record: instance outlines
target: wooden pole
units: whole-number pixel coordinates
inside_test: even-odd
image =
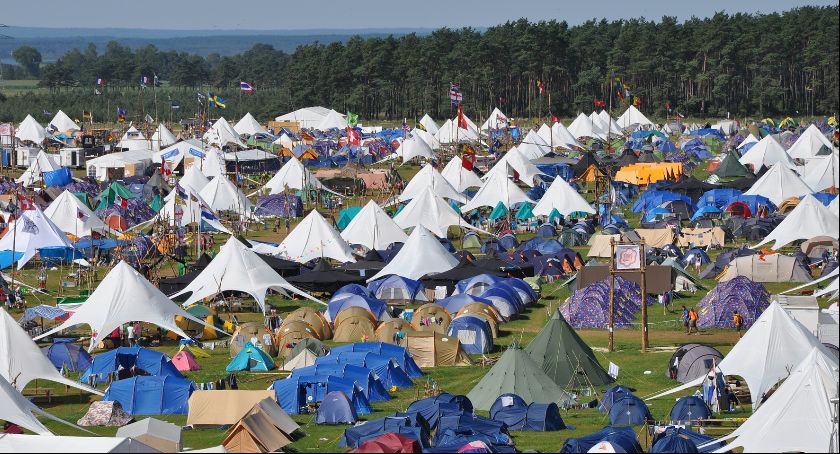
[[[642,327],[642,352],[647,352],[648,346],[648,323],[646,297],[646,262],[645,243],[644,239],[641,239],[640,246],[640,253],[641,285],[641,305]]]
[[[614,289],[615,259],[615,239],[611,239],[610,244],[611,254],[610,252],[609,277],[609,308],[608,331],[609,335],[608,346],[608,352],[614,352]]]

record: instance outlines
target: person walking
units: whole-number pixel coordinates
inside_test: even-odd
[[[135,337],[134,328],[133,324],[129,322],[125,328],[127,341],[127,347],[131,347],[135,345]]]
[[[693,329],[695,334],[699,334],[699,331],[697,325],[698,314],[695,308],[691,308],[689,311],[689,330],[688,334],[691,334],[691,330]]]
[[[738,334],[739,340],[742,336],[743,320],[743,318],[739,313],[737,310],[733,312],[733,321],[735,328],[735,329]]]
[[[690,311],[683,304],[682,309],[682,319],[686,334],[690,334]]]

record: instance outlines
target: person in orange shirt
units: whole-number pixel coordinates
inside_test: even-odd
[[[692,334],[691,333],[692,328],[696,334],[699,334],[699,331],[697,325],[698,314],[695,308],[691,308],[689,311],[689,330],[688,334]]]
[[[743,318],[739,313],[738,311],[734,311],[733,314],[733,322],[735,326],[735,329],[740,339],[742,336]]]

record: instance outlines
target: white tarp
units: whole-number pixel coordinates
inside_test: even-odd
[[[466,221],[443,199],[432,192],[431,188],[426,187],[420,194],[415,197],[394,217],[394,221],[400,228],[405,229],[421,225],[439,237],[445,239],[449,226],[455,226],[473,229],[471,225]]]
[[[601,139],[605,138],[605,133],[599,129],[599,126],[595,124],[590,117],[582,113],[580,113],[573,121],[568,128],[568,130],[576,139],[580,139],[586,137]]]
[[[314,128],[333,110],[320,106],[313,106],[299,109],[289,113],[276,117],[274,121],[281,122],[297,122],[301,128]]]
[[[217,176],[199,191],[199,194],[209,207],[216,211],[231,211],[243,216],[248,216],[251,212],[252,204],[241,190],[234,185],[226,176]]]
[[[244,135],[251,136],[258,133],[268,134],[268,132],[253,116],[249,111],[236,123],[233,128],[239,135]]]
[[[58,130],[56,131],[64,132],[74,130],[80,130],[81,128],[66,114],[61,110],[59,110],[52,119],[49,123],[50,126]]]
[[[840,154],[833,152],[829,155],[817,156],[807,159],[802,174],[802,179],[809,187],[815,191],[822,191],[827,189],[840,187]]]
[[[174,169],[188,156],[193,156],[193,159],[198,160],[201,158],[193,155],[194,152],[202,153],[203,145],[198,139],[187,139],[187,140],[163,146],[162,150],[157,151],[152,154],[152,162],[159,163],[166,160],[168,168]],[[191,167],[201,167],[201,162],[197,162]],[[195,150],[191,153],[190,148]]]
[[[746,382],[750,392],[753,409],[757,408],[765,393],[789,375],[789,371],[794,367],[815,348],[831,355],[815,336],[809,332],[798,322],[793,319],[777,302],[773,302],[762,314],[718,365],[718,369],[725,375],[742,377]],[[692,381],[670,390],[649,398],[653,399],[681,391],[698,387],[705,379],[704,375]]]
[[[0,377],[0,420],[12,423],[39,435],[51,436],[52,432],[43,425],[34,415],[50,416],[44,412],[27,399],[7,381],[4,377]],[[0,439],[4,436],[0,434]]]
[[[340,235],[321,215],[317,210],[313,210],[296,226],[276,248],[275,254],[296,262],[304,263],[317,258],[331,258],[340,262],[355,262],[351,249],[345,240]]]
[[[438,132],[439,128],[435,121],[427,114],[423,114],[425,115],[420,119],[419,124],[421,124],[429,134],[434,135]]]
[[[837,239],[840,234],[840,221],[817,199],[809,193],[802,200],[756,247],[773,242],[770,249],[777,250],[796,240],[805,240],[820,236],[828,236]]]
[[[812,348],[790,372],[790,374],[769,399],[740,426],[722,439],[734,439],[728,444],[714,452],[731,452],[739,447],[745,452],[837,452],[837,426],[835,420],[836,399],[838,398],[838,365],[835,357],[817,348]]]
[[[89,325],[94,334],[88,351],[92,351],[96,346],[116,328],[128,322],[139,321],[154,324],[185,338],[190,337],[176,325],[175,319],[178,315],[209,328],[216,329],[188,313],[167,297],[126,262],[121,260],[105,277],[83,305],[78,308],[66,321],[36,338],[40,339],[60,331],[82,324]]]
[[[787,151],[790,157],[796,159],[801,159],[806,160],[817,155],[821,148],[825,147],[829,150],[834,150],[834,147],[828,139],[815,125],[811,124],[806,129]]]
[[[22,141],[31,141],[40,147],[47,136],[46,133],[45,128],[34,119],[31,115],[27,115],[25,119],[23,120],[15,131],[15,137]]]
[[[231,235],[225,244],[220,248],[219,252],[201,273],[183,289],[172,295],[174,297],[190,293],[189,297],[182,305],[186,307],[205,298],[211,297],[224,291],[237,291],[250,294],[265,312],[265,298],[268,290],[274,290],[284,294],[288,291],[295,293],[323,305],[321,301],[298,289],[289,283],[256,254]]]
[[[485,122],[481,126],[481,131],[485,131],[495,129],[500,129],[507,128],[509,124],[509,119],[500,109],[495,107]]]
[[[220,117],[205,133],[202,138],[203,141],[209,144],[221,147],[231,144],[243,147],[246,145],[240,140],[239,135],[224,117]]]
[[[170,146],[177,142],[177,137],[162,123],[160,123],[151,137],[152,150],[157,151]]]
[[[59,169],[61,166],[50,156],[42,150],[39,150],[35,158],[21,176],[16,179],[16,182],[21,183],[26,187],[32,186],[43,179],[42,173]]]
[[[533,164],[514,146],[505,153],[483,177],[484,181],[489,178],[495,173],[501,173],[506,177],[514,174],[518,175],[518,179],[530,187],[533,187],[539,183],[537,179],[540,175],[546,175]]]
[[[448,252],[435,235],[422,226],[417,226],[394,258],[381,270],[367,281],[370,282],[392,274],[416,280],[428,274],[439,273],[452,269],[459,263],[457,258]]]
[[[450,144],[466,142],[473,142],[478,140],[478,133],[473,130],[465,129],[457,126],[457,122],[448,119],[439,129],[434,135],[435,139],[441,144]]]
[[[315,127],[315,129],[323,131],[328,131],[332,129],[339,129],[339,130],[347,128],[349,126],[347,121],[343,115],[331,109],[327,114]]]
[[[753,171],[757,173],[762,166],[770,167],[777,163],[781,162],[785,167],[791,167],[792,165],[790,157],[784,149],[776,140],[772,135],[768,135],[750,148],[739,160],[740,163],[745,165],[750,164],[753,166]]]
[[[32,339],[4,309],[0,308],[0,375],[17,389],[22,390],[32,381],[36,379],[48,380],[77,388],[89,392],[101,395],[101,393],[75,380],[65,377],[60,373]]]
[[[385,250],[391,243],[404,243],[408,237],[398,224],[393,221],[377,203],[371,200],[361,209],[341,233],[342,237],[350,244],[359,244],[371,250]]]
[[[96,214],[72,193],[65,189],[46,209],[44,213],[57,227],[67,234],[71,234],[77,237],[89,236],[93,231],[104,233],[109,230],[102,220],[97,217]]]
[[[400,145],[395,152],[399,156],[403,158],[402,165],[406,164],[415,158],[435,159],[435,154],[430,145],[419,136],[409,135]]]
[[[131,126],[125,132],[116,146],[127,151],[150,151],[152,148],[151,144],[139,130],[135,127]]]
[[[529,160],[535,160],[540,158],[552,151],[552,148],[548,141],[543,138],[535,130],[529,130],[522,141],[516,147],[523,156]]]

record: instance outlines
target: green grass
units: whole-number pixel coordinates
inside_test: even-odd
[[[679,345],[689,342],[703,342],[714,346],[726,354],[737,341],[737,334],[727,330],[712,330],[688,337],[681,329],[678,313],[663,313],[662,307],[654,306],[649,309],[650,337],[650,352],[641,353],[641,331],[637,329],[618,330],[615,335],[615,351],[607,352],[608,335],[605,330],[579,330],[580,335],[595,351],[604,368],[612,361],[620,367],[619,383],[635,389],[638,396],[647,396],[675,386],[676,382],[667,378],[665,372],[672,351]],[[395,392],[391,401],[374,403],[375,412],[364,419],[372,419],[405,409],[413,401],[422,396],[424,389],[432,384],[447,392],[465,394],[477,384],[487,371],[485,367],[475,365],[468,367],[439,367],[423,371],[427,375],[415,381],[417,386]],[[541,300],[527,308],[519,318],[500,326],[501,332],[495,342],[497,347],[489,356],[499,356],[506,346],[515,341],[527,345],[541,329],[550,313],[571,294],[569,289],[554,283],[543,286]],[[606,417],[594,409],[562,410],[563,421],[576,428],[552,433],[512,432],[518,450],[532,449],[542,452],[557,452],[567,438],[588,434],[608,424]],[[311,415],[293,417],[301,425],[304,435],[288,447],[299,452],[333,452],[338,449],[336,443],[346,427],[315,425]],[[80,394],[74,389],[40,381],[37,385],[51,387],[55,394],[50,404],[40,398],[35,402],[49,412],[67,421],[74,422],[83,416],[91,402],[99,397]],[[200,382],[220,379],[226,375],[224,369],[230,358],[227,350],[208,351],[210,357],[197,359],[203,370],[186,374],[187,378]],[[226,432],[215,428],[183,431],[184,447],[202,448],[220,444]],[[58,285],[68,270],[63,268],[49,271],[49,285],[51,296],[28,294],[28,305],[52,304],[59,290]],[[241,389],[266,389],[272,381],[284,377],[279,373],[258,374],[240,373],[239,380]],[[648,402],[654,418],[666,419],[674,400],[673,396]],[[248,232],[248,237],[265,241],[280,242],[286,229],[275,234],[267,225]],[[267,301],[282,314],[300,306],[315,303],[284,300],[273,294]],[[675,306],[694,306],[706,294],[700,290],[695,294],[685,294],[673,302]],[[58,435],[84,435],[76,430],[45,420],[46,425]],[[36,282],[37,271],[30,267],[17,274],[17,278],[32,285]],[[398,169],[404,178],[409,179],[419,170],[419,166],[405,166]],[[789,283],[765,284],[770,293],[777,293],[790,287]],[[186,416],[163,416],[159,419],[182,425],[186,423]],[[259,313],[238,314],[240,321],[255,321],[263,319]],[[89,428],[99,435],[115,435],[116,428]],[[175,344],[170,342],[157,349],[171,355],[177,350]],[[720,417],[742,418],[748,416],[748,410],[740,410]],[[165,264],[158,269],[162,275],[174,274],[175,267]],[[345,206],[362,205],[368,198],[347,199]],[[633,226],[638,224],[638,216],[628,212],[626,218]],[[707,289],[715,288],[716,280],[702,280]],[[643,446],[647,439],[643,430],[637,428]],[[585,256],[588,246],[575,248]],[[36,385],[33,381],[26,390],[30,394]],[[65,289],[64,293],[78,293],[78,289]],[[726,433],[713,427],[709,433]],[[99,270],[98,279],[103,278],[106,270]],[[216,240],[217,246],[226,239],[220,236]],[[582,402],[592,398],[581,397]],[[333,212],[337,220],[338,209]]]

